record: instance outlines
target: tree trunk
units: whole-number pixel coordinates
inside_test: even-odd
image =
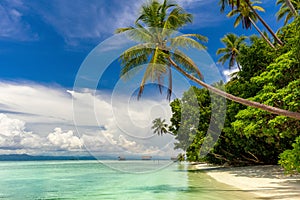
[[[289,8],[295,17],[299,15],[298,14],[295,8],[291,2],[290,0],[285,0],[286,4]]]
[[[241,98],[230,94],[216,88],[202,81],[191,75],[186,72],[180,67],[170,58],[169,59],[170,63],[175,67],[175,69],[191,80],[197,83],[212,92],[235,102],[237,102],[247,106],[252,106],[250,107],[258,108],[271,113],[288,117],[300,120],[300,113],[286,110],[270,106],[256,102],[246,99]]]
[[[254,21],[250,18],[248,19],[250,20],[252,24],[255,28],[260,34],[267,43],[274,49],[275,49],[275,47],[270,41],[261,31],[257,26]]]
[[[238,66],[239,71],[241,71],[241,66],[240,68],[239,62],[235,62],[237,63],[237,68]]]
[[[253,5],[251,5],[249,0],[245,0],[245,2],[246,2],[248,6],[257,17],[261,22],[267,29],[272,35],[275,39],[280,45],[283,45],[283,43],[273,31],[268,25],[260,16],[252,6]]]

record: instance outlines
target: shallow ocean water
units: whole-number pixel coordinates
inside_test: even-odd
[[[186,164],[172,163],[168,161],[105,161],[101,162],[97,161],[29,161],[7,162],[0,162],[0,199],[18,200],[35,199],[51,200],[66,199],[86,199],[90,200],[117,199],[151,200],[157,199],[162,200],[166,199],[179,200],[201,199],[206,200],[225,200],[256,199],[249,193],[217,182],[201,171],[190,170]]]

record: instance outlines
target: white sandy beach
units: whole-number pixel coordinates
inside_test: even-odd
[[[249,191],[257,196],[257,199],[263,199],[274,200],[278,199],[283,200],[300,200],[300,175],[284,175],[284,173],[280,166],[275,166],[271,165],[265,166],[238,167],[223,168],[217,167],[217,168],[206,165],[197,165],[197,169],[202,169],[210,176],[219,182],[235,187],[247,192]]]

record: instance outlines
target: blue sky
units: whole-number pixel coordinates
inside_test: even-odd
[[[15,80],[28,80],[45,83],[56,83],[65,87],[72,87],[76,73],[82,62],[91,50],[101,42],[111,36],[116,28],[131,25],[138,13],[138,8],[142,1],[124,0],[125,1],[114,0],[110,1],[98,0],[90,0],[86,1],[80,0],[71,1],[65,0],[29,0],[25,1],[17,0],[1,0],[0,5],[1,21],[0,39],[1,51],[1,68],[0,74],[2,79]],[[183,32],[191,32],[203,34],[209,38],[208,47],[208,52],[216,62],[217,58],[215,55],[216,49],[222,47],[220,39],[223,35],[229,32],[248,35],[256,32],[253,30],[244,30],[240,27],[234,29],[232,24],[234,19],[228,19],[225,14],[219,14],[218,0],[208,1],[182,1],[187,3],[182,4],[190,13],[194,14],[194,23],[181,30]],[[267,12],[261,14],[275,31],[278,27],[274,13],[278,10],[275,6],[275,2],[268,0],[267,4],[263,4]]]
[[[85,88],[78,91],[73,91],[73,85],[81,65],[95,47],[113,37],[115,28],[130,26],[138,14],[140,5],[146,1],[138,0],[40,0],[0,0],[0,89],[1,93],[0,104],[0,122],[3,127],[0,131],[0,153],[56,154],[57,152],[70,153],[84,152],[86,148],[90,151],[101,153],[125,151],[132,152],[158,152],[167,145],[169,149],[163,151],[171,154],[170,137],[165,139],[166,143],[158,147],[145,141],[139,142],[130,137],[130,132],[149,132],[149,122],[155,117],[162,115],[167,118],[171,115],[166,100],[145,100],[149,108],[144,111],[150,115],[142,116],[138,111],[143,110],[143,105],[129,98],[135,105],[128,104],[129,100],[120,93],[116,99],[121,100],[112,106],[111,94],[106,91],[111,91],[119,79],[119,72],[120,68],[116,63],[106,71],[96,92]],[[233,19],[226,18],[226,11],[222,15],[219,11],[218,0],[181,0],[176,1],[194,16],[194,23],[185,27],[181,32],[186,33],[199,33],[208,37],[207,50],[213,61],[218,61],[215,53],[218,48],[222,47],[220,40],[226,33],[231,32],[238,34],[250,35],[257,32],[253,30],[244,31],[241,27],[233,28]],[[277,23],[275,15],[278,9],[273,0],[265,0],[262,5],[267,12],[260,14],[275,31],[282,26],[282,22]],[[126,121],[129,116],[136,127],[132,129],[133,125],[123,124],[123,128],[117,122]],[[128,108],[125,114],[118,111],[119,116],[110,110],[117,108],[121,111],[124,105]],[[99,145],[94,142],[95,133],[104,135],[99,138]],[[217,65],[220,73],[227,70],[226,66]],[[138,124],[144,124],[141,130]],[[91,149],[98,145],[100,149]],[[76,121],[76,115],[81,116]],[[258,26],[264,30],[259,22]],[[73,105],[78,105],[75,109]]]

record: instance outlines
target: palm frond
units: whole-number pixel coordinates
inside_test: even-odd
[[[154,48],[152,43],[142,43],[144,44],[139,44],[129,48],[121,54],[120,58],[118,59],[120,60],[122,65],[123,65],[131,59],[135,57],[137,57],[144,54],[148,54],[148,55],[152,52],[153,48]]]
[[[185,70],[189,72],[194,73],[202,80],[203,80],[203,76],[198,67],[193,61],[193,60],[186,55],[184,53],[177,49],[172,55],[173,60],[178,64]]]
[[[265,12],[264,8],[263,8],[259,6],[252,6],[255,10],[263,12]]]
[[[134,27],[128,27],[124,28],[120,28],[116,29],[114,33],[117,34],[121,33],[134,29]]]
[[[165,57],[166,56],[162,49],[159,49],[157,46],[153,53],[152,57],[149,64],[148,65],[145,72],[141,83],[140,88],[138,95],[138,99],[141,97],[146,81],[151,80],[149,81],[154,82],[157,81],[160,85],[161,79],[167,72],[167,65]]]
[[[216,53],[216,55],[222,54],[225,53],[229,53],[232,51],[228,48],[219,48]]]
[[[234,27],[236,28],[240,23],[242,20],[243,22],[243,18],[242,15],[239,15],[236,19],[234,23]]]
[[[167,29],[170,29],[175,30],[179,28],[180,28],[188,23],[192,23],[193,17],[191,14],[184,12],[183,8],[179,7],[175,7],[170,13],[168,17],[165,22],[164,26],[163,27]]]
[[[219,58],[218,62],[224,65],[224,64],[231,56],[231,55],[229,52],[228,54],[224,54],[223,56]]]
[[[147,63],[148,61],[148,55],[144,54],[133,58],[127,62],[126,63],[122,68],[121,71],[120,75],[122,79],[127,80],[129,79],[136,74],[142,69],[143,65]]]
[[[176,48],[180,47],[189,48],[191,47],[196,48],[201,50],[206,49],[206,46],[205,46],[196,40],[190,37],[187,37],[187,35],[181,35],[170,39],[171,45],[171,47]]]

